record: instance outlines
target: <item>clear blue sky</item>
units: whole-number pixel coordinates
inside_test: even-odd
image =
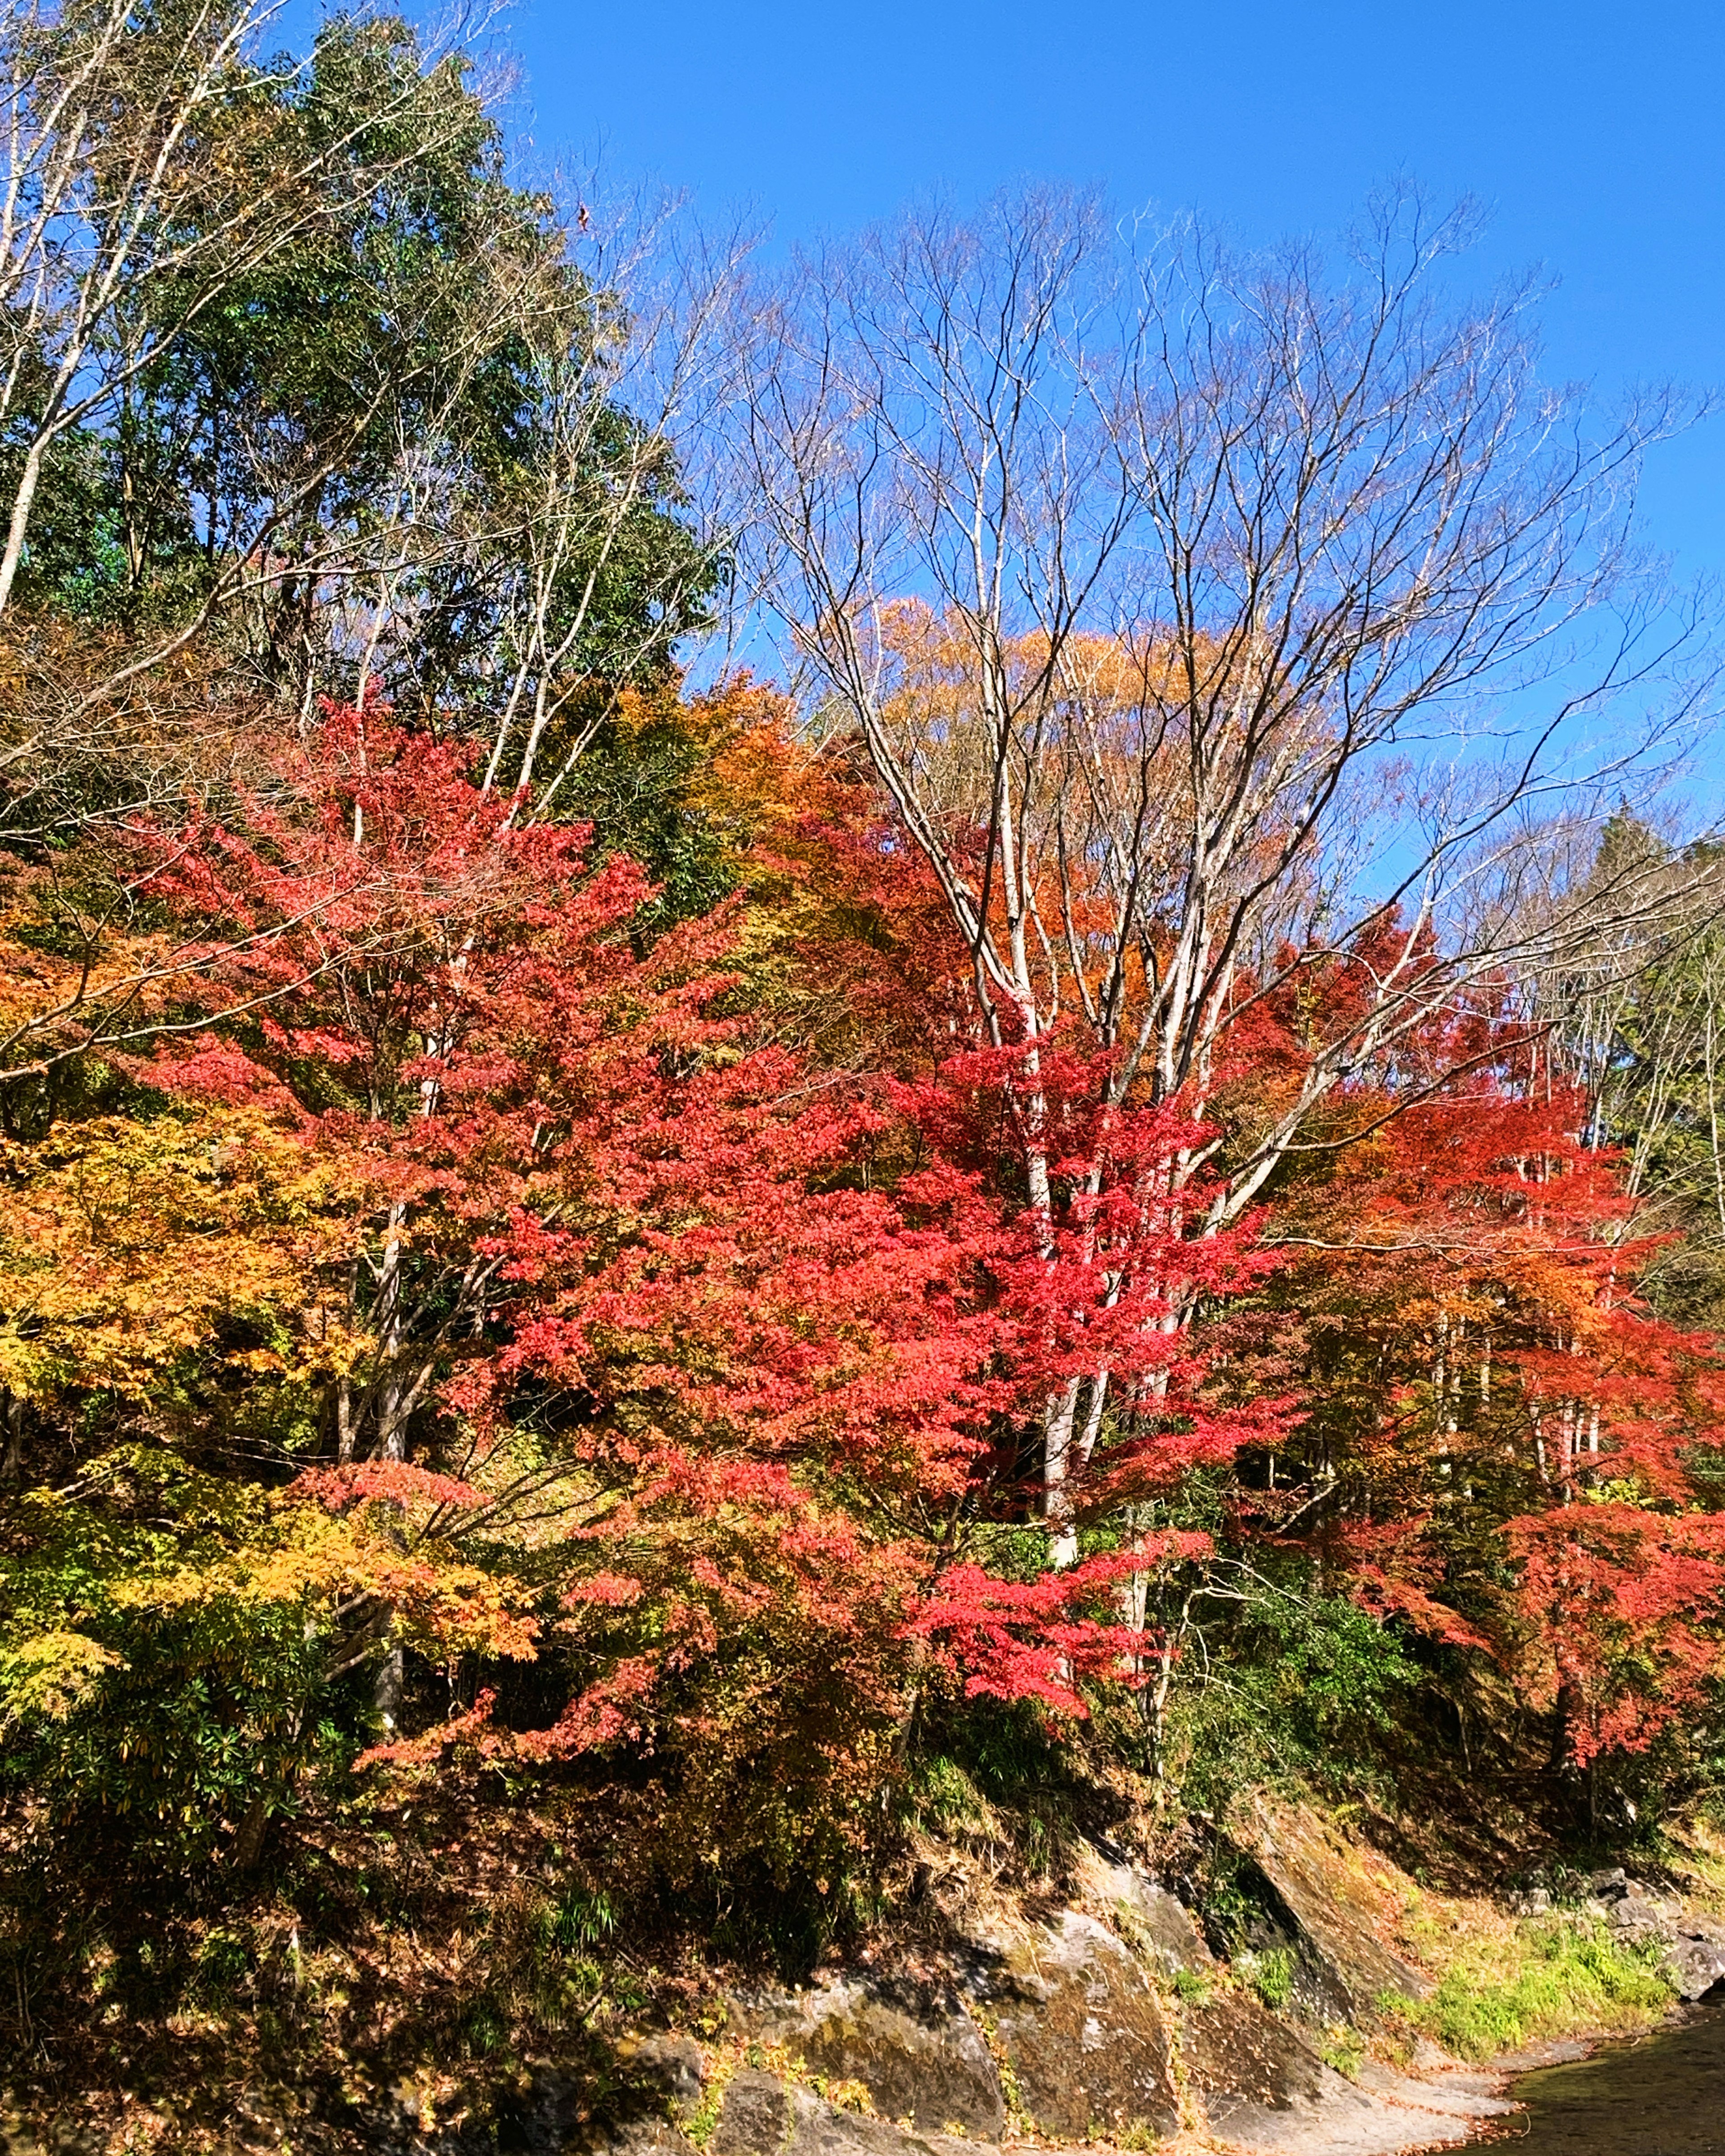
[[[1102,182],[1122,207],[1198,208],[1250,241],[1334,230],[1378,181],[1403,170],[1441,194],[1476,193],[1492,214],[1480,274],[1541,265],[1559,281],[1546,311],[1551,373],[1593,381],[1607,399],[1634,380],[1677,378],[1725,389],[1725,0],[1285,0],[1180,6],[1166,0],[1069,0],[1065,7],[987,0],[518,0],[505,33],[526,67],[522,110],[541,157],[600,162],[612,182],[645,175],[689,188],[704,206],[752,205],[783,242],[867,221],[935,184],[968,198],[1022,175]],[[1725,418],[1657,455],[1644,496],[1648,535],[1686,572],[1725,568]]]

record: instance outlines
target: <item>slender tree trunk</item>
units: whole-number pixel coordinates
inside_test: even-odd
[[[270,1818],[270,1792],[259,1791],[253,1798],[238,1830],[233,1851],[234,1867],[244,1874],[254,1870],[263,1853]]]
[[[34,496],[41,475],[44,444],[39,439],[26,454],[19,476],[9,520],[3,555],[0,553],[0,613],[7,609],[21,562]]]
[[[388,1635],[388,1644],[374,1681],[373,1697],[375,1708],[387,1735],[393,1736],[398,1728],[404,1687],[404,1658],[403,1646],[391,1635]]]
[[[1075,1424],[1081,1379],[1074,1375],[1059,1392],[1050,1395],[1045,1420],[1044,1458],[1044,1508],[1051,1562],[1056,1568],[1067,1568],[1077,1561],[1079,1548],[1072,1486]]]
[[[0,1424],[3,1424],[5,1444],[3,1459],[0,1459],[0,1484],[13,1485],[23,1482],[24,1472],[23,1444],[25,1404],[22,1397],[8,1388],[0,1393]]]

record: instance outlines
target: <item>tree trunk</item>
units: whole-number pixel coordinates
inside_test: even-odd
[[[20,474],[10,517],[3,555],[0,555],[0,613],[7,608],[21,562],[34,495],[41,472],[44,444],[39,439],[27,454]]]
[[[259,1862],[266,1839],[270,1818],[270,1794],[262,1790],[253,1799],[239,1826],[234,1847],[233,1861],[235,1868],[241,1872],[251,1872]]]
[[[375,1680],[373,1696],[376,1710],[387,1737],[393,1738],[398,1730],[404,1682],[404,1658],[402,1645],[391,1636]]]
[[[23,1438],[25,1404],[22,1397],[8,1389],[0,1393],[0,1423],[3,1423],[5,1445],[3,1459],[0,1459],[0,1486],[22,1483],[24,1471]]]

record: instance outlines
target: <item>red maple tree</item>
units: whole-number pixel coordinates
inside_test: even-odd
[[[1081,1712],[1087,1682],[1133,1679],[1143,1645],[1116,1609],[1116,1580],[1174,1553],[1174,1542],[1141,1535],[1051,1580],[1000,1566],[1001,1534],[1026,1517],[1021,1430],[1068,1374],[1106,1369],[1118,1412],[1085,1450],[1077,1503],[1087,1520],[1266,1433],[1278,1410],[1210,1401],[1192,1302],[1235,1296],[1264,1270],[1244,1235],[1196,1240],[1168,1163],[1194,1134],[1179,1111],[1106,1107],[1094,1065],[1045,1045],[1034,1077],[1035,1111],[1059,1131],[1057,1215],[1027,1205],[999,1142],[1032,1086],[1014,1052],[966,1049],[920,1080],[874,1087],[763,1037],[737,1005],[736,925],[723,916],[634,946],[645,882],[627,861],[587,870],[584,832],[522,824],[474,785],[463,749],[401,732],[376,712],[335,711],[221,819],[136,837],[164,902],[208,923],[208,949],[178,1029],[136,1068],[167,1092],[269,1115],[331,1161],[347,1207],[345,1250],[307,1301],[311,1345],[325,1341],[323,1459],[295,1485],[297,1500],[373,1523],[380,1581],[349,1596],[380,1640],[401,1606],[403,1552],[433,1573],[445,1551],[497,1575],[514,1651],[560,1657],[567,1691],[552,1722],[483,1738],[541,1754],[665,1741],[668,1728],[758,1724],[769,1696],[802,1731],[891,1725],[932,1678]],[[439,1652],[435,1617],[422,1614],[418,1643]]]

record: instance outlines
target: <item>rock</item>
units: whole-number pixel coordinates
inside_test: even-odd
[[[1204,1973],[1214,1969],[1214,1960],[1189,1912],[1173,1894],[1131,1864],[1122,1854],[1104,1845],[1091,1845],[1083,1868],[1087,1892],[1117,1918],[1122,1935],[1141,1958],[1153,1962],[1164,1976],[1171,1978],[1183,1972]]]
[[[646,2114],[624,2119],[602,2119],[592,2124],[577,2143],[551,2143],[548,2146],[560,2151],[578,2147],[593,2156],[698,2156],[694,2145],[680,2130],[661,2118]]]
[[[1202,2100],[1211,2130],[1225,2133],[1265,2112],[1284,2112],[1317,2103],[1324,2091],[1324,2065],[1291,2029],[1246,1993],[1219,1994],[1205,2003],[1189,2005],[1183,2014],[1182,2051],[1191,2086]]]
[[[856,2081],[866,2089],[876,2112],[888,2118],[910,2118],[919,2129],[937,2133],[952,2128],[977,2138],[998,2141],[1005,2128],[1007,2112],[996,2066],[981,2030],[950,1987],[889,1979],[840,1979],[800,1993],[739,1995],[728,2002],[732,2025],[745,2036],[781,2046],[814,2071],[834,2079]]]
[[[1588,1893],[1597,1900],[1609,1901],[1620,1898],[1630,1890],[1625,1871],[1621,1866],[1596,1871],[1588,1876],[1585,1884]]]
[[[791,2090],[791,2131],[783,2156],[937,2156],[930,2140],[906,2132],[881,2120],[845,2112],[814,2097],[809,2091]]]
[[[1349,1876],[1315,1821],[1300,1811],[1282,1812],[1258,1803],[1237,1823],[1242,1846],[1256,1866],[1271,1930],[1282,1937],[1248,1938],[1252,1947],[1288,1945],[1296,1954],[1293,2004],[1306,2017],[1321,2025],[1345,2020],[1368,2028],[1378,2019],[1378,2002],[1387,1993],[1414,2000],[1428,1988],[1417,1971],[1380,1942],[1372,1928],[1373,1913],[1364,1884]]]
[[[1056,1923],[1004,1950],[983,1947],[970,1960],[963,1982],[974,2012],[991,2019],[995,2042],[1009,2061],[1019,2104],[1041,2135],[1081,2141],[1095,2132],[1115,2138],[1137,2127],[1169,2133],[1177,2123],[1178,2108],[1170,2069],[1170,2038],[1158,1996],[1138,1962],[1114,1933],[1095,1918],[1069,1909]]]
[[[1552,1906],[1552,1896],[1548,1889],[1533,1887],[1522,1895],[1512,1905],[1514,1913],[1523,1917],[1548,1912]]]
[[[1690,1917],[1682,1921],[1663,1958],[1662,1969],[1686,2003],[1699,2000],[1725,1981],[1725,1925],[1709,1920]]]
[[[765,2072],[747,2071],[737,2073],[727,2085],[711,2147],[713,2156],[942,2156],[935,2143],[879,2119],[845,2112],[800,2087],[788,2087]]]
[[[688,2036],[665,2032],[624,2041],[619,2047],[619,2062],[631,2079],[660,2093],[686,2111],[699,2106],[705,2078],[704,2061],[699,2046]]]
[[[1224,1998],[1204,2013],[1214,2026],[1232,2023],[1235,2041],[1244,2041],[1254,2061],[1237,2061],[1232,2087],[1207,2095],[1208,2145],[1251,2156],[1396,2156],[1396,2153],[1452,2144],[1479,2120],[1513,2111],[1513,2104],[1490,2091],[1491,2075],[1469,2075],[1435,2054],[1436,2076],[1397,2072],[1368,2059],[1362,2064],[1357,2082],[1349,2082],[1304,2049],[1292,2031],[1266,2015],[1255,2037],[1247,2002]]]
[[[1214,1967],[1214,1958],[1190,1913],[1176,1897],[1156,1883],[1139,1879],[1124,1905],[1137,1936],[1135,1943],[1147,1946],[1163,1972],[1170,1977],[1182,1972],[1201,1973]]]
[[[975,1938],[954,1954],[957,1989],[930,1981],[846,1976],[794,1994],[735,1995],[729,2003],[731,2025],[742,2035],[782,2046],[814,2073],[860,2082],[881,2117],[907,2121],[922,2135],[957,2132],[973,2140],[1000,2141],[1009,2116],[1000,2065],[1007,2064],[1016,2106],[1045,2134],[1081,2140],[1093,2130],[1117,2134],[1137,2127],[1170,2131],[1178,2111],[1170,2071],[1171,2036],[1154,1984],[1127,1943],[1097,1917],[1071,1909],[1030,1935]],[[1098,1856],[1089,1892],[1118,1912],[1122,1927],[1143,1959],[1165,1974],[1214,1964],[1189,1915],[1173,1897],[1111,1852]],[[827,2120],[820,2130],[829,2136],[851,2131]]]
[[[791,2121],[790,2091],[773,2076],[756,2071],[742,2071],[735,2074],[726,2088],[711,2144],[712,2156],[774,2156],[788,2137]]]
[[[1663,1906],[1653,1902],[1635,1889],[1609,1905],[1605,1921],[1617,1943],[1634,1948],[1668,1942],[1676,1935],[1672,1916]]]

